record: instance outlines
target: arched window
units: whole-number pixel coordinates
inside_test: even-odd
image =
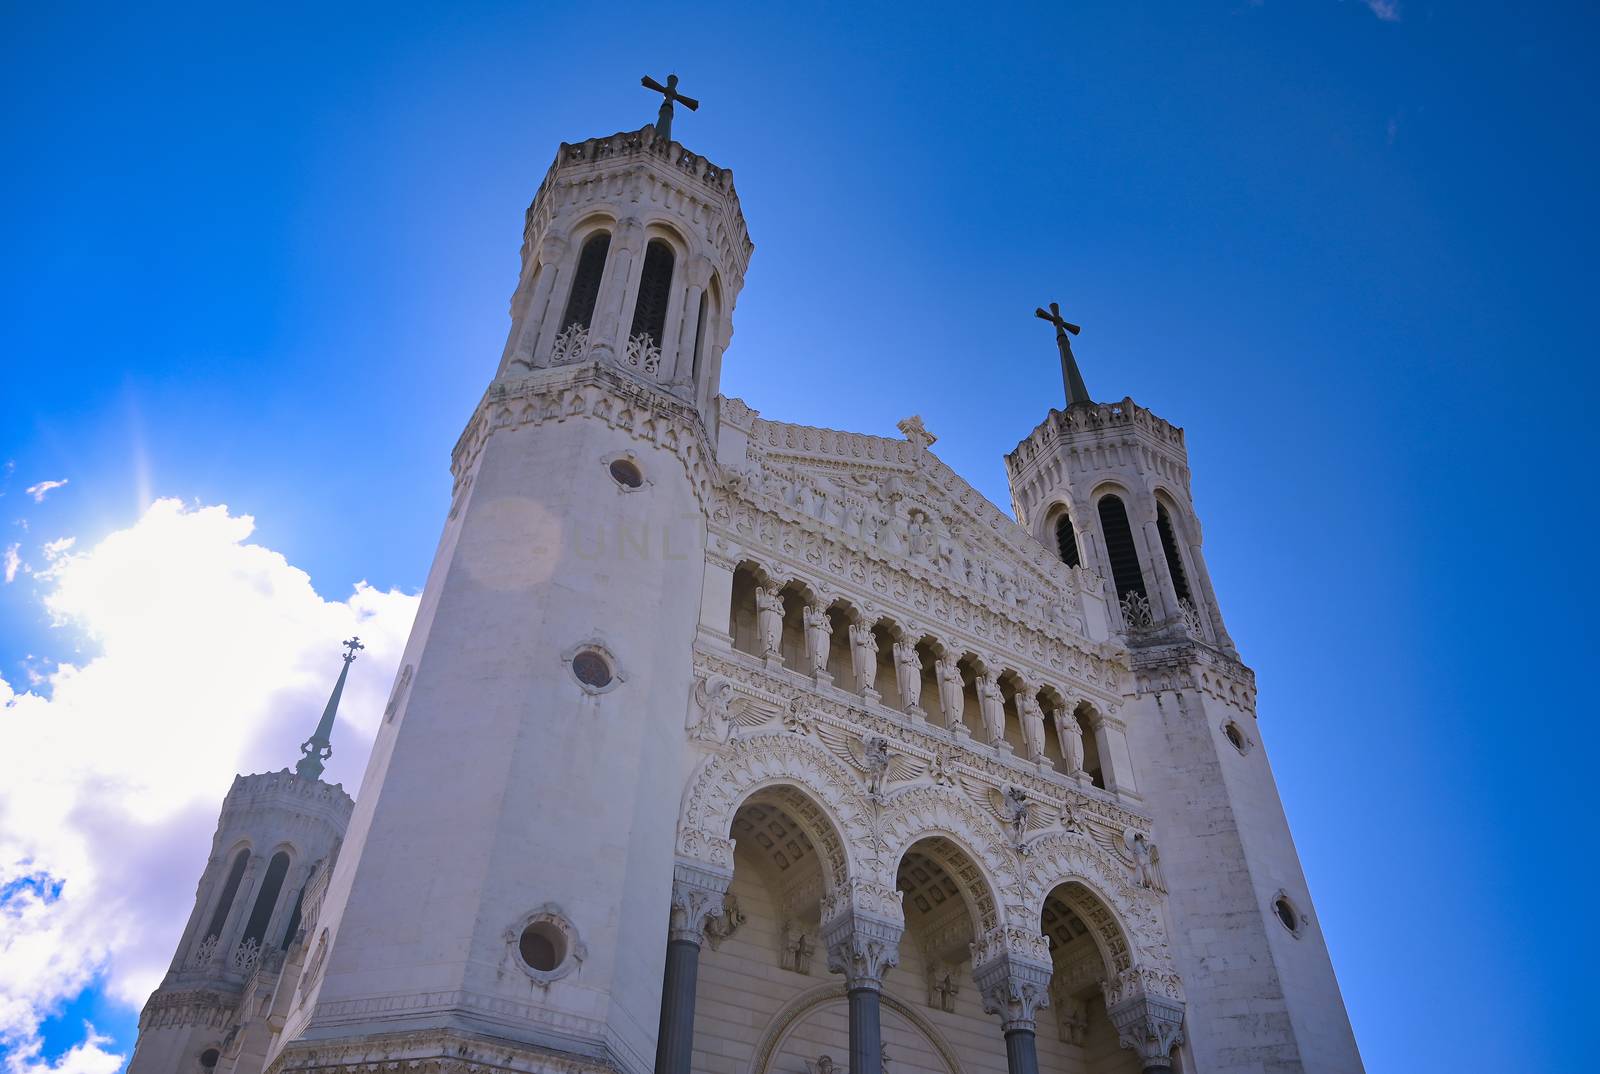
[[[1124,504],[1116,495],[1107,495],[1099,501],[1098,510],[1114,583],[1119,600],[1132,592],[1147,596],[1135,544]]]
[[[249,849],[241,849],[235,857],[209,926],[204,937],[220,937],[227,920],[233,902],[236,896],[249,860]]]
[[[561,323],[562,330],[577,324],[589,328],[593,316],[608,253],[611,236],[608,232],[599,232],[590,237],[583,246],[579,258],[566,310]]]
[[[1076,537],[1070,516],[1065,511],[1056,520],[1055,533],[1060,559],[1069,567],[1079,567],[1081,561]]]
[[[289,865],[289,854],[279,851],[271,860],[263,880],[258,896],[244,932],[243,941],[255,940],[258,945],[262,942],[278,899]]]
[[[662,342],[674,264],[674,255],[670,246],[660,238],[649,241],[645,254],[630,337],[645,334],[659,347]]]
[[[296,898],[291,915],[280,945],[281,949],[286,950],[290,947],[301,926],[303,903],[306,891],[309,884],[309,880],[302,887]]]
[[[1177,597],[1182,600],[1190,600],[1191,596],[1170,517],[1165,506],[1157,502],[1157,524],[1165,557],[1173,582]]]

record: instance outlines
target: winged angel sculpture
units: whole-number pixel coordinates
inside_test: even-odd
[[[863,737],[842,728],[819,725],[816,730],[817,735],[831,751],[851,765],[865,779],[869,795],[875,798],[881,797],[888,783],[908,781],[917,778],[927,767],[927,763],[908,755],[891,751],[887,739],[880,736]]]
[[[731,681],[720,676],[696,681],[694,688],[694,705],[689,712],[686,727],[693,740],[722,743],[728,742],[736,730],[756,727],[771,721],[781,710],[777,705],[757,697],[743,695],[736,691]]]

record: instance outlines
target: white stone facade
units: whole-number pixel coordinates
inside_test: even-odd
[[[890,439],[775,422],[716,390],[751,247],[730,173],[648,130],[562,146],[529,211],[511,335],[499,369],[454,451],[455,496],[399,677],[335,866],[319,875],[274,989],[208,1018],[253,1041],[215,1068],[234,1072],[701,1071],[715,1074],[1033,1071],[1348,1072],[1362,1068],[1256,726],[1253,674],[1239,661],[1205,569],[1182,432],[1129,401],[1056,410],[1008,458],[1016,519],[989,503],[932,453],[933,436],[913,417]],[[198,1070],[199,1030],[174,1038],[159,1069]]]

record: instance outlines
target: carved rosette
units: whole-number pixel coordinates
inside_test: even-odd
[[[1005,1033],[1017,1030],[1036,1031],[1036,1010],[1050,1005],[1049,987],[1052,970],[1049,961],[1037,962],[1006,951],[974,968],[974,978],[987,1013],[1000,1015]]]
[[[1171,1050],[1183,1041],[1182,1024],[1185,1007],[1180,979],[1177,974],[1136,965],[1119,973],[1115,981],[1102,983],[1109,1017],[1118,1033],[1121,1047],[1136,1050],[1146,1071],[1171,1067]]]
[[[708,922],[725,914],[725,898],[733,874],[708,868],[704,864],[679,860],[675,862],[668,938],[673,941],[686,941],[699,946],[705,941]]]
[[[848,990],[864,989],[881,990],[884,974],[898,963],[899,942],[904,930],[903,921],[867,913],[853,906],[841,911],[824,925],[823,938],[830,972],[844,974]]]

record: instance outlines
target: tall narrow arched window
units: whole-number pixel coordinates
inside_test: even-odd
[[[593,317],[609,249],[611,235],[607,232],[599,232],[590,237],[584,244],[581,250],[566,309],[561,324],[562,331],[576,324],[589,328]]]
[[[1136,547],[1124,504],[1118,496],[1108,495],[1099,500],[1098,510],[1108,558],[1119,600],[1132,592],[1147,596]]]
[[[671,247],[660,238],[649,241],[646,249],[630,336],[647,335],[659,348],[662,344],[675,258]]]
[[[224,887],[216,905],[210,924],[205,933],[205,938],[220,937],[239,888],[249,860],[249,849],[240,849],[236,855],[230,868]]]
[[[1060,559],[1069,567],[1079,567],[1081,562],[1077,540],[1070,516],[1065,511],[1056,520],[1055,533]]]
[[[1176,594],[1179,599],[1188,601],[1192,599],[1170,517],[1165,506],[1157,502],[1157,525],[1167,565],[1172,578]]]
[[[254,940],[258,945],[262,942],[278,900],[289,865],[289,854],[280,851],[271,859],[253,909],[244,931],[243,942]]]
[[[289,948],[300,928],[302,916],[304,898],[309,884],[309,880],[302,887],[296,898],[293,909],[280,945],[281,949],[285,950]]]

